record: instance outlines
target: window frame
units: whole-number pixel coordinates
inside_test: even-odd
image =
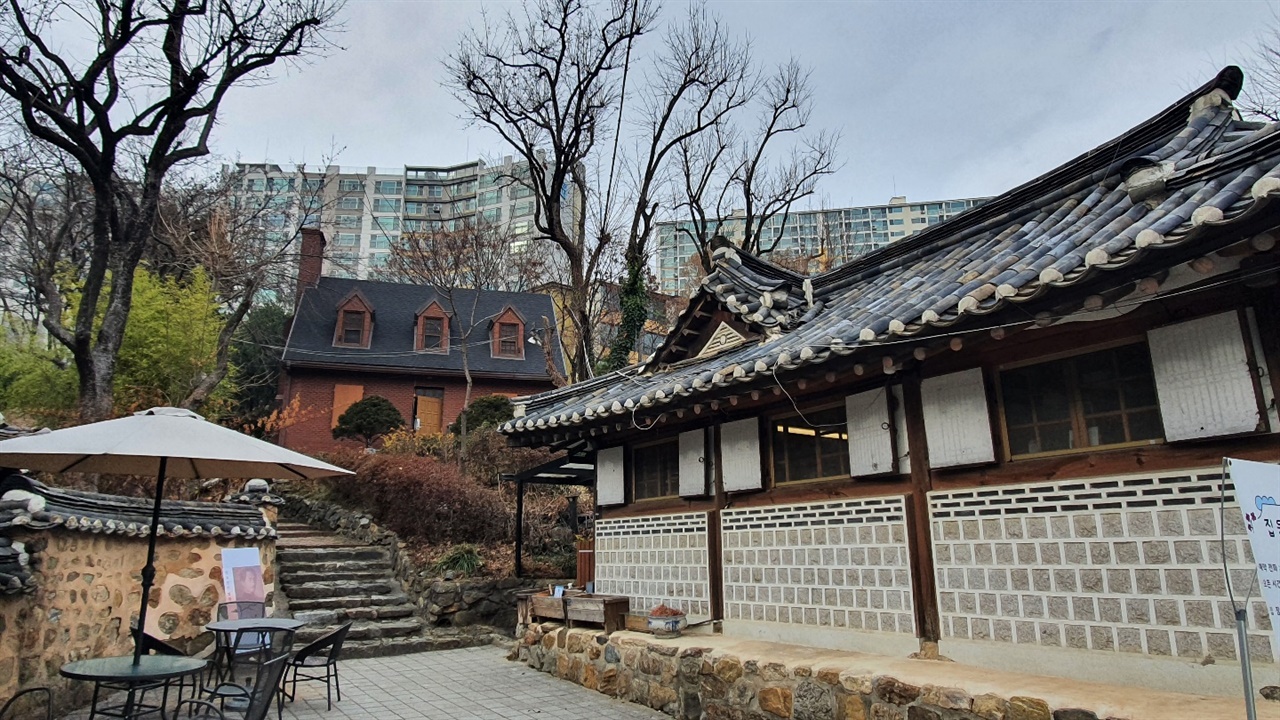
[[[415,337],[414,341],[415,349],[420,352],[445,355],[449,354],[450,328],[449,316],[438,303],[432,302],[428,307],[419,312],[415,328]],[[426,346],[424,333],[426,320],[439,320],[441,324],[440,343],[437,347],[430,348]]]
[[[497,357],[513,359],[523,359],[523,351],[521,337],[520,322],[500,321],[495,324],[495,338],[494,336],[495,348],[494,355]],[[513,327],[515,331],[510,338],[504,338],[513,340],[515,344],[514,352],[508,353],[502,349],[502,343],[504,339],[502,332],[503,327]]]
[[[841,411],[842,415],[846,412],[845,397],[829,402],[801,407],[798,412],[795,408],[781,410],[766,414],[764,418],[765,424],[763,442],[767,449],[767,467],[771,487],[790,487],[813,483],[819,483],[855,479],[851,472],[852,465],[848,447],[848,417],[844,414],[844,440],[843,451],[845,471],[841,474],[827,475],[811,478],[779,480],[777,471],[774,440],[775,434],[775,425],[780,419],[801,416],[808,417],[814,413],[837,409]]]
[[[365,310],[344,307],[339,310],[338,319],[338,326],[336,330],[334,345],[343,347],[368,348],[367,337],[369,323],[368,318],[369,313]],[[359,329],[360,335],[357,342],[351,342],[347,340],[347,332],[356,328],[347,328],[347,318],[359,315],[360,328]]]
[[[680,498],[679,489],[680,456],[679,445],[679,434],[673,436],[629,445],[628,450],[630,457],[626,476],[624,480],[626,492],[630,502],[646,502],[670,500]],[[672,465],[673,477],[667,478],[672,493],[641,497],[638,492],[638,470],[636,458],[642,456],[652,458],[659,456],[652,449],[664,445],[674,446],[674,457]],[[662,480],[659,480],[660,492]]]
[[[1004,373],[1013,370],[1052,363],[1133,345],[1141,345],[1147,352],[1149,367],[1151,362],[1150,348],[1144,335],[1134,335],[1088,346],[997,365],[993,368],[997,412],[1002,450],[1001,459],[1006,462],[1014,462],[1067,455],[1108,451],[1167,444],[1163,431],[1163,419],[1158,401],[1152,406],[1160,419],[1161,436],[1157,438],[1043,451],[1032,453],[1014,453],[1009,437],[1009,425],[1006,414],[1005,380]],[[1068,398],[1070,417],[1073,433],[1080,429],[1085,418],[1076,380],[1072,379],[1072,395]],[[1155,391],[1154,372],[1150,378]]]

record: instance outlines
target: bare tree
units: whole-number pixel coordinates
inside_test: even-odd
[[[487,321],[494,318],[477,316],[481,290],[506,290],[516,281],[510,261],[511,235],[499,226],[480,220],[464,223],[458,229],[403,233],[399,242],[393,245],[387,274],[399,281],[432,286],[448,319],[448,335],[457,335],[465,385],[463,408],[470,406],[473,383],[470,367],[470,345],[487,344],[487,340],[474,339],[477,333],[483,337],[487,330]],[[467,417],[465,411],[460,417],[460,440],[464,449],[467,441]],[[465,453],[459,453],[460,464]]]
[[[584,0],[530,0],[519,17],[510,12],[496,23],[486,22],[466,34],[457,51],[446,60],[447,84],[464,106],[470,121],[495,130],[516,152],[528,168],[527,177],[510,178],[531,190],[535,206],[535,224],[539,235],[555,245],[563,256],[566,273],[566,315],[579,340],[568,346],[575,380],[589,377],[592,363],[591,282],[611,238],[602,234],[588,238],[585,212],[569,203],[568,187],[575,189],[577,198],[588,197],[585,163],[612,135],[609,125],[622,94],[622,77],[632,43],[651,28],[658,11],[652,0],[607,0],[600,9]]]
[[[1251,55],[1244,68],[1249,79],[1236,103],[1237,107],[1246,115],[1255,116],[1273,122],[1280,121],[1280,16],[1275,15],[1273,10],[1273,19],[1257,37]]]
[[[144,257],[159,273],[180,278],[198,269],[206,273],[224,310],[215,353],[216,361],[213,371],[203,374],[180,404],[184,407],[199,408],[226,376],[236,332],[254,304],[264,297],[290,298],[294,287],[302,226],[316,224],[325,208],[324,188],[328,178],[323,171],[306,173],[305,165],[298,167],[298,178],[287,178],[287,187],[266,183],[262,191],[245,192],[246,173],[234,171],[194,175],[168,184],[160,199],[153,243]],[[320,168],[329,167],[328,162],[321,161]]]
[[[620,319],[607,362],[612,370],[625,366],[641,335],[649,315],[650,298],[645,283],[650,257],[650,244],[660,197],[664,193],[679,147],[721,127],[736,110],[746,105],[754,89],[748,43],[734,41],[720,21],[699,4],[690,7],[684,22],[673,25],[666,33],[664,51],[656,56],[640,93],[641,114],[636,130],[636,155],[632,160],[632,182],[626,204],[630,218],[624,259],[626,270],[619,289]]]
[[[673,189],[676,216],[688,219],[678,230],[692,239],[705,272],[711,269],[711,240],[722,231],[723,225],[735,208],[741,210],[743,219],[742,248],[756,254],[774,253],[783,237],[790,211],[798,201],[813,195],[821,178],[837,170],[838,133],[825,131],[806,133],[811,117],[813,96],[808,72],[794,59],[778,66],[761,84],[755,100],[757,119],[754,129],[746,133],[727,127],[690,140],[681,148],[678,177]]]
[[[274,63],[298,59],[325,45],[325,31],[333,26],[342,0],[225,0],[215,3],[174,0],[170,3],[140,0],[44,0],[28,2],[9,0],[0,14],[0,91],[11,100],[22,126],[33,138],[54,148],[74,163],[92,194],[92,237],[81,289],[82,299],[71,324],[63,324],[61,291],[55,288],[38,288],[42,323],[51,336],[71,350],[78,371],[80,412],[84,420],[110,416],[116,360],[129,314],[134,273],[150,241],[166,176],[176,166],[209,154],[208,141],[220,104],[234,86],[262,80]],[[82,32],[93,39],[93,48],[81,57],[59,40]]]

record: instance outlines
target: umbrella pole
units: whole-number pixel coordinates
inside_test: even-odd
[[[162,500],[167,461],[167,457],[161,457],[160,461],[151,521],[146,564],[142,570],[142,586],[141,599],[138,617],[138,633],[135,639],[133,662],[135,666],[139,665],[143,648],[142,636],[145,632],[145,625],[149,602],[149,593],[154,582],[155,572],[154,562],[155,560],[157,531],[160,525],[161,504]]]

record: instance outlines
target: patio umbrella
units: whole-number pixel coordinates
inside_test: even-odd
[[[0,466],[52,472],[83,472],[155,476],[157,480],[149,536],[147,562],[142,571],[142,591],[138,627],[145,627],[149,593],[155,576],[154,561],[164,484],[166,477],[190,479],[235,478],[306,479],[353,474],[349,471],[212,423],[190,410],[160,406],[127,417],[88,424],[46,433],[0,441]],[[141,643],[135,644],[134,663],[141,661]]]

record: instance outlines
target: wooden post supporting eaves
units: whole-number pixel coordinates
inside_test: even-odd
[[[917,635],[924,641],[937,641],[940,636],[940,623],[937,602],[935,569],[933,560],[928,501],[928,492],[932,490],[932,480],[921,393],[921,378],[918,371],[903,375],[903,395],[910,469],[911,491],[907,499],[907,528],[911,557],[911,574]]]

